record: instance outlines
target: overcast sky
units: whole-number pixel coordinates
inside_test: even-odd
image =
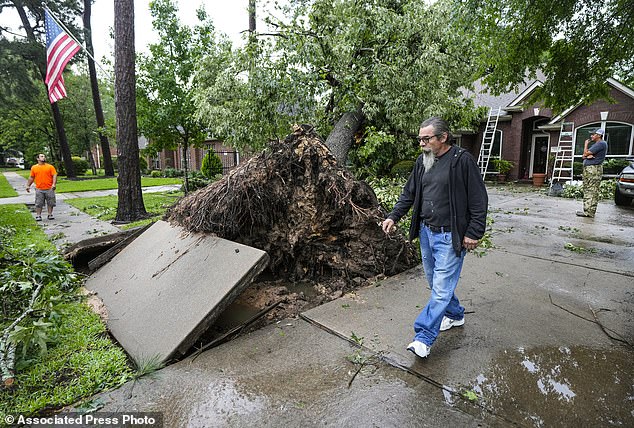
[[[227,34],[235,43],[239,43],[241,39],[241,32],[248,29],[248,0],[182,0],[177,1],[181,23],[192,26],[198,22],[195,13],[196,9],[202,4],[211,18],[217,31]],[[93,40],[96,59],[104,55],[109,55],[113,50],[113,40],[108,37],[109,29],[114,26],[114,0],[96,0],[92,9]],[[145,47],[150,43],[156,41],[156,37],[153,33],[151,19],[149,11],[149,0],[135,0],[135,45],[137,51],[145,51]]]
[[[202,4],[215,25],[216,31],[224,33],[236,44],[241,44],[242,37],[241,33],[248,29],[248,0],[177,0],[180,22],[191,27],[198,22],[195,13],[196,9]],[[95,57],[99,62],[103,56],[112,57],[114,42],[109,36],[110,30],[114,25],[114,0],[95,0],[92,9],[92,16],[93,42],[95,53]],[[134,0],[135,8],[135,45],[137,51],[145,51],[148,44],[158,40],[152,30],[151,17],[149,11],[149,0]],[[18,15],[13,8],[6,8],[0,15],[0,25],[10,28],[12,32],[24,34],[24,31],[20,29],[21,23]],[[263,30],[263,25],[260,20],[263,15],[260,10],[263,1],[259,1],[258,6],[258,30]],[[77,25],[81,27],[81,17],[77,17]]]

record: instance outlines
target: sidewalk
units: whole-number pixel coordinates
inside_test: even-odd
[[[601,202],[594,221],[573,215],[580,202],[546,197],[537,193],[517,194],[489,188],[496,248],[481,258],[468,255],[457,292],[467,311],[465,326],[441,333],[428,359],[420,359],[404,349],[412,335],[411,323],[430,295],[418,267],[301,314],[301,318],[282,321],[160,370],[155,376],[100,395],[93,400],[105,412],[161,412],[166,427],[255,426],[419,427],[424,426],[634,426],[634,403],[631,398],[634,385],[634,329],[632,285],[634,278],[634,209]],[[565,244],[584,249],[570,252]]]
[[[322,426],[350,427],[493,426],[634,426],[634,316],[634,237],[634,207],[617,207],[611,202],[600,202],[595,220],[574,216],[581,202],[547,197],[535,192],[519,193],[499,188],[488,189],[495,247],[481,258],[471,254],[467,256],[457,293],[467,311],[465,326],[442,332],[427,359],[420,359],[404,349],[412,338],[412,321],[430,296],[418,267],[308,311],[299,318],[284,320],[169,366],[150,376],[97,396],[90,403],[102,412],[160,412],[165,427]],[[115,227],[78,212],[67,205],[56,209],[56,220],[42,225],[81,238],[92,227]]]
[[[121,231],[117,227],[107,222],[102,221],[80,211],[65,202],[68,199],[83,197],[93,197],[113,195],[117,194],[117,189],[108,190],[68,193],[56,193],[56,206],[54,210],[54,220],[47,220],[44,214],[43,221],[39,223],[44,231],[51,239],[58,249],[62,249],[68,246],[86,239]],[[35,195],[33,190],[28,194],[25,189],[27,180],[15,172],[4,172],[3,174],[11,185],[17,192],[19,196],[7,198],[0,198],[0,204],[25,204],[34,212]],[[158,186],[141,189],[144,193],[159,192],[173,190],[180,187],[175,185]],[[46,213],[46,207],[43,212]]]

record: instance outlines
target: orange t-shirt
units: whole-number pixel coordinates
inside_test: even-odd
[[[37,164],[31,167],[31,172],[30,176],[34,178],[35,185],[37,189],[44,190],[48,190],[52,188],[53,182],[53,176],[57,175],[56,169],[50,164],[45,164],[41,165]]]

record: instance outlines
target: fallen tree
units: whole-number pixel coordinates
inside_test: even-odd
[[[392,275],[412,267],[416,262],[413,246],[400,233],[386,237],[380,226],[385,214],[370,186],[364,182],[355,180],[348,170],[339,166],[331,153],[310,126],[297,126],[285,140],[272,143],[270,149],[251,159],[220,180],[183,198],[167,212],[166,220],[193,232],[213,233],[220,237],[264,250],[270,255],[269,267],[273,274],[295,280],[334,277],[349,279],[374,277],[380,274]]]

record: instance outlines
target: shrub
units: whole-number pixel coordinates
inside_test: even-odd
[[[164,176],[162,175],[164,174],[160,171],[158,170],[154,170],[150,172],[150,176],[156,178]]]
[[[563,192],[561,196],[565,198],[578,199],[583,198],[583,187],[581,183],[572,184],[564,184]],[[599,198],[602,200],[611,199],[613,198],[616,184],[616,180],[602,180],[600,187],[599,194]]]
[[[496,171],[500,174],[505,175],[509,173],[512,169],[514,165],[514,163],[510,161],[496,158],[491,160],[491,162]]]
[[[401,160],[394,165],[391,169],[390,174],[394,177],[408,177],[413,169],[416,161],[410,160]]]
[[[189,191],[193,191],[204,187],[214,181],[207,178],[199,171],[191,171],[188,176]]]
[[[173,168],[165,168],[163,171],[163,176],[167,178],[183,177],[184,173],[182,170],[180,170]]]
[[[85,175],[86,171],[90,168],[90,165],[88,161],[79,157],[74,156],[71,158],[74,166],[75,174],[78,175]]]
[[[629,165],[629,161],[625,159],[619,158],[608,159],[603,165],[604,169],[604,174],[619,174],[623,168]]]
[[[221,175],[223,171],[223,167],[222,162],[219,156],[213,151],[209,151],[203,159],[201,168],[201,172],[206,178],[211,178],[217,175]]]

